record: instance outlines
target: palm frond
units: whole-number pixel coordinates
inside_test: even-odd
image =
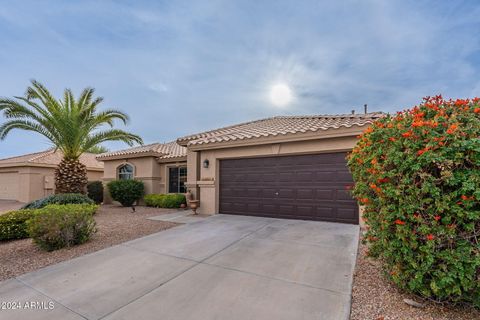
[[[16,100],[7,98],[0,98],[0,110],[6,119],[11,119],[0,126],[0,139],[4,139],[12,130],[18,129],[37,132],[51,140],[55,147],[63,151],[66,158],[76,159],[84,152],[93,148],[106,141],[122,141],[129,145],[137,143],[142,144],[142,139],[137,135],[118,129],[113,129],[115,120],[119,120],[125,124],[129,121],[128,115],[118,110],[112,109],[97,111],[98,106],[104,99],[100,97],[94,98],[94,88],[85,88],[77,100],[70,89],[64,90],[63,99],[58,101],[39,81],[32,80],[32,85],[27,88],[25,97],[15,97]],[[105,130],[105,126],[112,128]]]

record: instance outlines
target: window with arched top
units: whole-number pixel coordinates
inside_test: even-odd
[[[119,180],[129,180],[134,178],[134,169],[132,165],[128,164],[123,164],[125,165],[122,165],[117,168],[117,175]]]

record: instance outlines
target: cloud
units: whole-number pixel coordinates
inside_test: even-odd
[[[4,4],[0,9],[0,40],[3,45],[0,55],[0,96],[21,95],[31,77],[42,81],[58,95],[67,86],[78,92],[85,86],[93,86],[105,99],[105,106],[115,106],[129,113],[132,119],[129,129],[141,134],[147,142],[171,140],[181,135],[247,120],[281,114],[348,113],[354,107],[360,112],[364,103],[368,103],[371,110],[395,111],[417,104],[423,96],[441,93],[448,97],[462,97],[479,95],[480,82],[476,76],[480,70],[479,39],[478,35],[480,7],[476,2],[359,1],[333,2],[303,1],[196,1],[146,1],[125,2],[111,1],[59,2],[53,1]],[[293,88],[296,98],[288,108],[276,108],[268,100],[269,88],[277,82],[286,82]],[[15,134],[7,140],[0,143],[0,156],[41,149],[40,140],[31,139],[32,144],[18,144],[25,135]]]

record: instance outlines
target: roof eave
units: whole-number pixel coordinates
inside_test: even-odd
[[[16,167],[14,168],[21,167],[33,167],[52,168],[56,168],[59,166],[55,164],[34,163],[28,162],[19,162],[17,163],[4,163],[0,164],[0,168],[9,168]],[[87,170],[92,171],[104,171],[104,168],[87,166]]]
[[[178,157],[162,158],[158,158],[157,161],[159,163],[171,163],[182,162],[186,162],[187,160],[187,156],[182,156]]]
[[[123,159],[141,158],[144,157],[160,157],[166,155],[165,153],[153,152],[154,151],[149,151],[147,152],[128,153],[122,154],[117,154],[106,156],[97,156],[96,159],[98,161],[107,161]]]
[[[265,144],[280,143],[295,142],[300,141],[313,140],[342,137],[354,137],[362,133],[368,125],[372,125],[369,123],[362,125],[353,125],[349,127],[332,128],[302,133],[291,133],[283,135],[281,134],[275,135],[277,136],[272,135],[264,137],[232,140],[220,142],[213,142],[202,144],[192,144],[188,145],[188,149],[194,151],[229,148]]]

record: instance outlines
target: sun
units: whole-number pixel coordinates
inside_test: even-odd
[[[270,99],[273,105],[280,107],[283,107],[289,104],[293,98],[292,91],[289,86],[283,83],[273,85],[270,90]]]

